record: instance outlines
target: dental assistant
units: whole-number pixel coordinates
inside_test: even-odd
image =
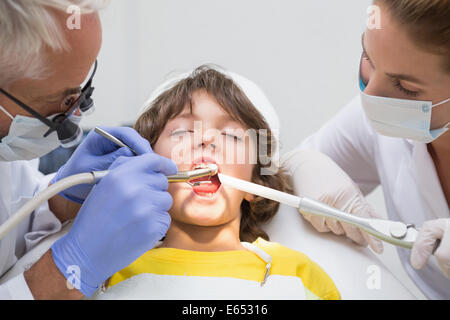
[[[431,299],[450,299],[450,134],[448,130],[450,115],[450,0],[377,0],[372,3],[381,9],[380,29],[368,28],[362,36],[362,52],[359,83],[361,93],[317,132],[302,142],[299,148],[286,156],[294,181],[296,193],[316,198],[342,210],[366,217],[379,217],[362,197],[381,184],[383,190],[389,219],[412,223],[421,231],[412,250],[398,249],[398,254],[407,273],[426,296]],[[305,216],[318,231],[345,235],[359,244],[370,245],[377,253],[382,251],[382,244],[357,229],[331,220]],[[437,239],[441,243],[433,255]],[[316,150],[316,154],[304,150]]]
[[[78,125],[83,116],[93,109],[93,84],[102,37],[101,24],[97,10],[104,6],[104,0],[0,0],[0,224],[7,220],[17,209],[49,184],[78,173],[110,169],[110,173],[94,186],[82,185],[68,189],[43,204],[0,241],[0,277],[43,238],[61,230],[63,224],[75,219],[70,231],[56,242],[35,264],[22,274],[5,282],[0,282],[0,299],[78,299],[91,296],[107,278],[130,264],[162,238],[171,224],[168,212],[173,201],[167,190],[168,183],[166,175],[176,174],[178,167],[170,160],[155,154],[147,141],[131,128],[105,128],[111,133],[123,141],[138,153],[136,157],[126,148],[119,148],[98,134],[90,133],[68,161],[55,175],[44,176],[38,170],[38,158],[58,147],[76,145],[83,134]],[[68,28],[66,23],[70,15],[65,12],[70,5],[79,5],[81,10],[80,28]]]

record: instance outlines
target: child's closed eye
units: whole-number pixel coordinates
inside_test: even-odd
[[[194,131],[189,129],[177,129],[173,131],[172,131],[171,135],[173,136],[177,136],[185,134],[189,134],[194,133]]]

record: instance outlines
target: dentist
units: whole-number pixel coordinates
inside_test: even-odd
[[[362,197],[380,184],[383,189],[389,219],[412,223],[421,230],[412,251],[400,248],[398,254],[407,273],[429,299],[450,299],[450,134],[448,130],[450,115],[450,0],[375,0],[373,4],[380,9],[380,28],[368,28],[362,36],[362,55],[360,63],[360,96],[356,97],[333,119],[328,122],[316,133],[306,139],[298,149],[285,156],[294,180],[296,193],[313,197],[340,209],[362,216],[378,217]],[[370,245],[377,253],[382,251],[382,244],[355,228],[331,220],[305,216],[318,231],[345,235],[359,244]]]
[[[172,204],[172,198],[166,191],[168,184],[166,175],[177,173],[177,167],[172,161],[155,154],[147,141],[130,128],[112,128],[106,129],[138,152],[136,157],[126,148],[119,148],[99,135],[90,133],[68,161],[55,175],[44,176],[37,170],[38,158],[60,146],[73,146],[80,140],[82,133],[78,125],[84,114],[93,109],[92,85],[102,38],[101,24],[97,10],[104,5],[102,0],[1,0],[0,5],[0,224],[5,221],[28,200],[51,183],[77,173],[109,169],[110,173],[95,186],[83,185],[70,188],[37,208],[30,217],[21,223],[0,241],[0,276],[10,269],[18,259],[45,237],[61,230],[62,224],[72,219],[76,219],[67,235],[61,238],[28,270],[16,277],[0,284],[0,299],[77,299],[92,295],[107,278],[131,263],[163,237],[170,224],[170,217],[167,212]],[[66,11],[70,5],[78,5],[80,10],[80,28],[69,29],[66,23],[69,16]]]

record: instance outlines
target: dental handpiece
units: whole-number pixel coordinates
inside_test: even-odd
[[[213,176],[218,173],[218,169],[217,165],[213,164],[207,164],[206,167],[194,170],[184,171],[180,171],[176,174],[167,176],[169,183],[186,182],[192,186],[196,186],[205,183],[212,183],[209,181],[201,181],[192,183],[189,181],[204,177],[209,177]],[[134,150],[119,139],[107,132],[98,127],[93,130],[97,133],[121,147],[125,147],[131,150],[135,156],[138,154]]]
[[[217,165],[213,164],[207,164],[207,167],[194,170],[186,171],[181,171],[174,175],[167,176],[169,183],[176,182],[189,182],[196,179],[209,176],[209,177],[213,176],[218,173],[218,169]],[[208,183],[207,181],[202,181],[200,182],[204,182]],[[194,186],[198,183],[194,182]]]

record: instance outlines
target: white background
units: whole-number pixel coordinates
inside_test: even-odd
[[[291,150],[304,138],[318,129],[358,93],[358,66],[361,53],[361,35],[365,28],[370,0],[213,0],[115,0],[101,13],[103,25],[103,45],[99,58],[99,67],[94,82],[96,89],[94,96],[97,108],[96,112],[83,121],[83,126],[88,129],[98,125],[115,125],[132,124],[136,119],[137,113],[151,92],[173,72],[186,71],[205,63],[213,63],[243,75],[255,82],[263,89],[277,111],[281,122],[281,153]],[[403,272],[393,247],[386,243],[386,261],[400,278],[411,287],[411,283]],[[377,211],[385,215],[383,196],[378,188],[368,198]]]

